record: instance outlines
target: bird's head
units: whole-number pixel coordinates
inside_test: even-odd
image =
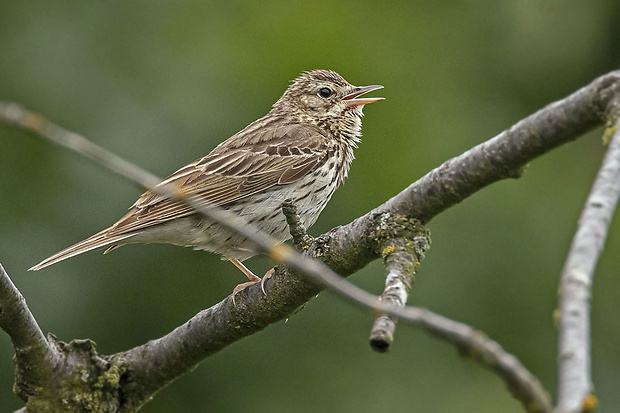
[[[319,122],[341,119],[345,117],[361,117],[363,105],[383,100],[385,98],[361,98],[360,96],[372,91],[384,88],[380,85],[375,85],[358,87],[352,85],[336,72],[327,70],[315,70],[302,73],[297,79],[295,79],[280,99],[273,105],[274,110],[283,111],[311,120]]]

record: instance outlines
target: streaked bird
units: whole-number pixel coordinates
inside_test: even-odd
[[[179,169],[159,184],[174,184],[200,205],[207,207],[216,206],[230,211],[282,243],[291,237],[280,205],[286,200],[292,200],[296,205],[302,223],[308,228],[315,222],[335,191],[347,176],[354,157],[353,151],[360,140],[364,105],[382,100],[360,96],[383,87],[379,85],[355,87],[334,71],[316,70],[302,73],[288,88],[267,114],[220,144],[207,155]],[[35,271],[87,251],[106,246],[106,253],[120,246],[133,243],[167,243],[217,253],[240,269],[251,281],[237,286],[232,295],[249,285],[261,280],[241,263],[258,253],[250,240],[198,215],[191,207],[148,190],[133,205],[128,213],[110,227],[49,257],[30,269]]]

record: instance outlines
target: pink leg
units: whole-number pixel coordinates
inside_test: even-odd
[[[235,295],[239,292],[251,285],[257,282],[261,282],[261,289],[266,296],[264,288],[264,281],[270,277],[273,271],[273,270],[269,271],[263,279],[257,276],[250,270],[246,267],[237,259],[234,258],[229,261],[238,268],[250,281],[245,283],[238,284],[234,289],[232,293],[233,303],[236,307],[235,299]]]
[[[238,259],[234,258],[229,261],[238,268],[250,281],[255,282],[259,281],[260,277],[256,276],[253,272],[243,265]]]

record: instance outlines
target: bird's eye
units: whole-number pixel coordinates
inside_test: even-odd
[[[319,94],[320,97],[325,98],[329,98],[332,94],[332,90],[328,88],[325,87],[325,88],[320,89]]]

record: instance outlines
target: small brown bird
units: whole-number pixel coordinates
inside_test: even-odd
[[[219,145],[206,156],[178,170],[159,184],[176,184],[201,205],[221,207],[240,216],[246,221],[281,242],[291,238],[281,207],[283,201],[290,199],[295,203],[302,223],[308,228],[315,222],[338,186],[345,180],[354,157],[353,150],[360,140],[362,111],[364,105],[379,101],[385,98],[359,98],[362,94],[383,88],[379,85],[357,87],[350,84],[336,72],[325,70],[316,70],[302,73],[288,88],[268,113]],[[109,246],[105,253],[119,246],[132,243],[168,243],[217,253],[240,269],[251,281],[236,287],[233,295],[250,284],[261,280],[240,262],[256,255],[252,242],[212,221],[203,218],[188,206],[148,190],[137,201],[126,215],[113,225],[76,244],[57,253],[31,268],[36,271],[65,259],[102,246]]]

